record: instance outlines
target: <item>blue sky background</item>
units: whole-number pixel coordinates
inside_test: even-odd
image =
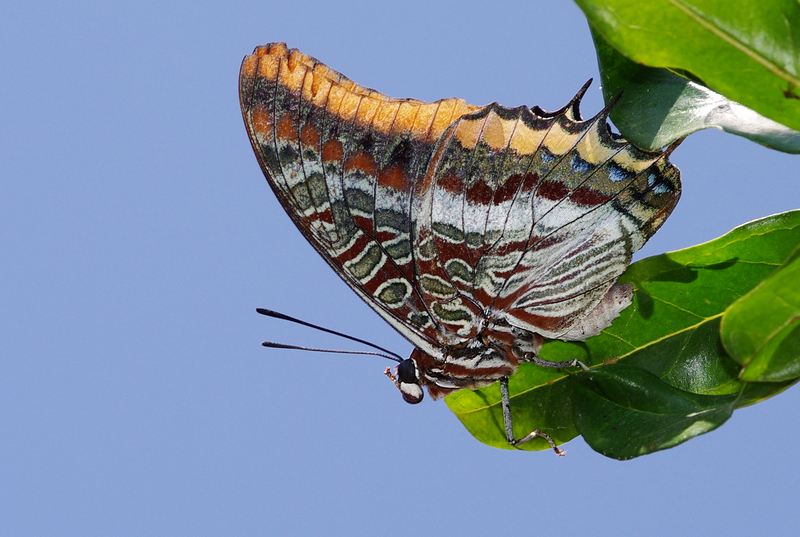
[[[494,535],[498,534],[627,535],[786,535],[797,531],[800,490],[800,387],[737,413],[722,428],[670,450],[623,463],[601,457],[577,439],[566,445],[567,457],[492,449],[474,441],[442,402],[406,405],[382,373],[388,363],[377,358],[305,354],[260,348],[263,339],[341,347],[347,343],[256,315],[255,307],[268,307],[367,338],[407,356],[412,348],[340,281],[299,234],[270,191],[252,153],[239,112],[237,78],[241,59],[258,45],[284,40],[358,82],[393,96],[428,100],[456,96],[475,104],[562,106],[597,69],[587,23],[570,0],[514,2],[233,2],[7,2],[0,7],[0,350],[0,535]],[[642,253],[652,255],[707,241],[748,220],[800,207],[799,160],[716,131],[690,136],[672,157],[683,173],[684,195],[675,213]],[[597,82],[584,100],[584,115],[591,116],[603,106]]]

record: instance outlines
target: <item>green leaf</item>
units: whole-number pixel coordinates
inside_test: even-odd
[[[794,130],[800,130],[800,37],[800,4],[795,0],[738,0],[734,2],[722,0],[575,0],[587,17],[592,28],[617,50],[632,61],[649,66],[686,71],[703,85],[720,94]]]
[[[516,374],[508,379],[512,402],[511,408],[515,437],[520,438],[538,428],[545,431],[559,444],[566,442],[578,435],[572,416],[570,385],[564,381],[564,373],[557,370],[538,367],[527,363],[521,365]],[[507,442],[504,430],[499,382],[477,391],[465,389],[447,396],[445,400],[450,409],[477,439],[491,446],[504,449],[514,449]],[[544,450],[550,447],[546,441],[540,438],[524,444],[521,449],[532,450]]]
[[[720,396],[699,395],[674,388],[654,375],[639,368],[620,364],[611,364],[595,370],[579,373],[571,377],[573,384],[573,411],[578,429],[586,441],[592,448],[606,456],[624,460],[655,451],[671,447],[691,438],[714,429],[726,421],[734,410],[736,395]]]
[[[782,381],[800,378],[800,251],[796,251],[782,267],[747,294],[735,302],[725,313],[722,324],[722,338],[725,348],[735,360],[744,366],[740,378],[751,381]]]
[[[633,303],[608,329],[584,342],[547,341],[539,354],[542,359],[557,361],[577,359],[595,369],[607,363],[618,362],[647,371],[675,389],[700,395],[736,397],[736,407],[754,403],[776,394],[790,385],[794,380],[769,383],[752,383],[739,378],[741,366],[728,355],[721,341],[719,327],[723,314],[730,305],[756,287],[786,261],[800,242],[800,211],[792,211],[748,223],[715,240],[690,248],[645,259],[631,265],[620,281],[633,283],[636,289]],[[544,429],[560,444],[579,434],[573,416],[573,394],[567,372],[523,364],[509,382],[515,432],[518,438],[537,428]],[[499,387],[495,385],[475,391],[463,390],[447,396],[446,403],[477,440],[499,448],[508,448],[503,428]],[[546,442],[523,444],[519,449],[546,449]],[[688,428],[698,434],[703,430]]]
[[[599,33],[592,31],[596,47],[604,97],[607,102],[621,94],[620,98],[611,111],[611,119],[624,137],[641,149],[656,151],[696,131],[709,128],[716,128],[744,137],[768,147],[789,153],[800,153],[800,133],[767,118],[697,83],[666,69],[649,67],[632,62],[613,48]]]

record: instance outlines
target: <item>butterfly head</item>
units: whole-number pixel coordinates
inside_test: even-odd
[[[406,402],[413,404],[421,402],[423,398],[423,387],[427,388],[429,395],[435,400],[463,388],[476,389],[489,385],[513,374],[519,364],[537,354],[544,339],[537,334],[512,327],[506,323],[494,321],[485,325],[477,335],[456,345],[443,346],[431,353],[416,347],[408,359],[400,361],[393,375],[387,367],[386,373],[398,389]]]
[[[397,376],[395,383],[405,401],[411,404],[416,404],[422,401],[424,393],[420,383],[415,362],[409,357],[398,364],[397,371]]]

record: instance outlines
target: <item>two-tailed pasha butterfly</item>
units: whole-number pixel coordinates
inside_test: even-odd
[[[549,368],[577,364],[549,362],[536,357],[544,339],[584,340],[600,332],[631,303],[632,285],[614,285],[637,252],[664,222],[680,198],[680,173],[668,160],[669,152],[645,153],[609,131],[607,121],[610,105],[591,120],[581,120],[578,106],[588,84],[562,109],[548,113],[536,107],[473,106],[454,98],[431,103],[393,98],[360,86],[312,58],[280,43],[259,47],[241,63],[240,98],[244,120],[255,154],[273,191],[297,227],[334,270],[368,304],[416,347],[391,376],[407,402],[421,402],[425,385],[433,399],[463,388],[479,388],[500,380],[507,440],[515,446],[541,436],[558,451],[550,437],[537,429],[519,440],[512,433],[507,379],[523,361]]]

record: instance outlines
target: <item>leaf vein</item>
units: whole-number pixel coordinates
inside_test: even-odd
[[[783,68],[749,47],[744,43],[719,27],[714,25],[692,7],[679,0],[667,0],[678,9],[685,13],[689,18],[696,22],[710,32],[764,67],[777,76],[795,86],[800,85],[800,79],[792,75]]]

